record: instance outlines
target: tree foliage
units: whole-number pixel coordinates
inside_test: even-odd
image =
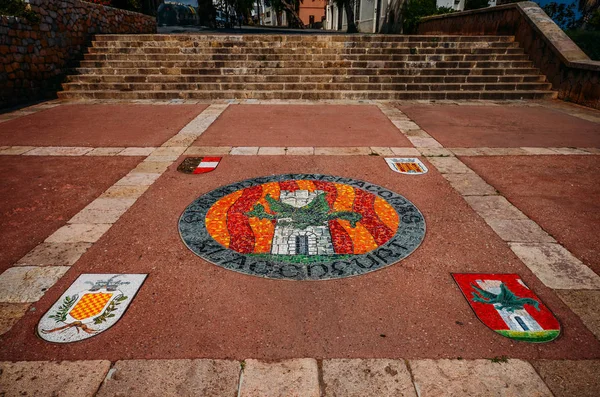
[[[571,30],[576,28],[579,26],[579,22],[576,17],[575,10],[575,4],[573,3],[569,5],[562,3],[551,2],[542,7],[548,16],[558,25],[564,30]]]
[[[465,0],[465,5],[464,10],[472,10],[484,8],[489,7],[489,1],[487,0]]]
[[[31,6],[22,0],[2,0],[0,3],[0,15],[4,15],[11,16],[21,17],[25,18],[31,22],[36,23],[40,21],[40,17],[38,14],[31,10]]]
[[[436,0],[408,0],[405,4],[405,8],[403,14],[403,34],[412,34],[416,33],[418,25],[422,17],[443,14],[454,12],[453,9],[445,7],[436,7]]]

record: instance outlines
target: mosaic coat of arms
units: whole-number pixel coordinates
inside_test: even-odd
[[[89,338],[108,329],[120,319],[146,277],[146,274],[82,274],[67,290],[41,319],[38,325],[38,335],[46,341],[60,343],[68,343]]]
[[[422,214],[410,201],[396,193],[379,186],[349,178],[312,174],[302,175],[290,174],[252,179],[221,187],[198,198],[183,213],[179,222],[180,234],[185,244],[199,256],[215,264],[231,270],[263,277],[280,279],[311,280],[338,278],[367,273],[399,261],[416,249],[424,238],[425,224]]]
[[[534,292],[530,290],[517,274],[479,274],[465,273],[452,275],[477,317],[487,326],[501,335],[511,339],[536,343],[550,342],[560,335],[560,324],[553,314],[543,303]]]

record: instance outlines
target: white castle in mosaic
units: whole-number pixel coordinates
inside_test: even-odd
[[[309,226],[303,229],[296,228],[292,223],[290,218],[282,218],[277,221],[274,233],[271,250],[271,254],[288,255],[331,255],[335,253],[333,247],[330,231],[327,223],[317,226]],[[323,193],[323,191],[317,190],[311,192],[307,190],[298,190],[294,191],[280,191],[280,202],[299,208],[304,207],[314,200],[318,195]]]
[[[510,312],[505,309],[498,309],[495,304],[494,307],[498,313],[502,318],[511,331],[543,331],[543,329],[537,322],[525,309],[515,310],[514,312]],[[501,291],[500,286],[502,282],[498,280],[477,280],[476,282],[480,288],[488,292],[498,295]]]

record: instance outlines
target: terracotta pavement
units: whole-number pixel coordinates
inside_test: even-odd
[[[0,115],[0,395],[133,396],[201,395],[206,396],[600,396],[600,168],[600,112],[558,101],[470,102],[361,102],[227,101],[209,103],[181,100],[121,102],[46,102]],[[361,275],[321,281],[278,280],[239,273],[195,255],[182,241],[177,223],[183,211],[198,197],[235,182],[282,174],[320,174],[365,181],[403,196],[421,211],[427,228],[421,245],[401,261]],[[451,276],[455,273],[516,273],[558,319],[562,332],[555,341],[536,344],[505,338],[480,322]],[[49,343],[36,334],[37,323],[81,273],[149,275],[126,310],[112,327],[85,340],[65,344]],[[214,171],[199,175],[181,173],[176,168],[186,157],[223,157]],[[423,175],[404,175],[391,170],[383,158],[419,158],[430,171]]]

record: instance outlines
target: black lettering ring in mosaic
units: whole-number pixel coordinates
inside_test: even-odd
[[[179,221],[180,235],[187,247],[200,257],[218,266],[246,274],[273,279],[304,280],[322,280],[348,277],[368,273],[400,261],[414,251],[421,244],[425,234],[425,223],[423,215],[410,201],[398,194],[380,186],[350,178],[313,174],[286,174],[251,179],[218,188],[199,197],[185,209]]]

